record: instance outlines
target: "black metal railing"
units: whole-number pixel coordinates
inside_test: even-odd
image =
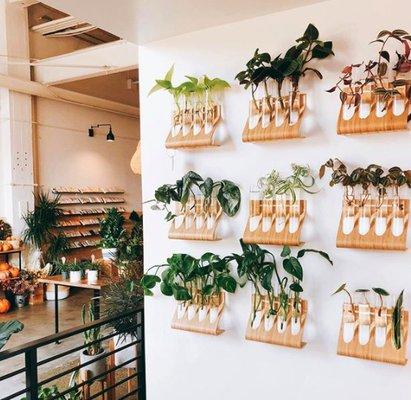
[[[87,400],[99,399],[116,400],[129,399],[146,400],[145,374],[144,323],[144,309],[142,305],[133,310],[110,318],[104,318],[10,349],[0,353],[0,370],[6,371],[0,378],[0,392],[1,400],[12,400],[17,399],[38,400],[41,392],[44,399],[78,400],[82,399]],[[114,321],[135,315],[135,334],[128,342],[119,342],[117,333],[108,328]],[[89,346],[100,342],[106,351],[91,360],[80,364],[78,352],[82,351]],[[84,332],[94,328],[101,328],[102,337],[87,344],[83,343],[81,336]],[[102,359],[106,360],[104,372],[90,376],[87,367],[91,368],[97,361]],[[115,355],[124,354],[128,348],[133,349],[131,357],[120,363],[115,361]],[[45,396],[45,388],[53,388],[54,385],[55,395]],[[69,377],[73,378],[69,386],[65,383]],[[60,370],[51,373],[54,369]]]

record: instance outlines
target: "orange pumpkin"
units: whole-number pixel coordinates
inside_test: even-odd
[[[8,271],[10,269],[10,265],[6,262],[1,262],[0,265],[0,271]]]
[[[20,272],[19,268],[15,267],[13,267],[8,270],[8,271],[13,279],[14,278],[15,278],[19,276]]]
[[[10,302],[6,299],[0,299],[0,314],[7,313],[10,309],[11,306]]]
[[[0,271],[0,281],[3,280],[4,280],[8,279],[10,275],[9,271]]]
[[[3,243],[2,247],[2,251],[5,252],[13,250],[13,246],[9,243]]]

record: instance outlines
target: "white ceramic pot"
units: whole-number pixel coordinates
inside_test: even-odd
[[[98,280],[98,270],[87,270],[87,280],[89,284],[96,284]]]
[[[81,271],[70,271],[69,278],[70,282],[75,283],[76,283],[81,281],[82,275]]]
[[[132,345],[122,350],[114,352],[115,364],[116,366],[120,365],[124,363],[133,358],[137,357],[138,352],[137,351],[137,345]],[[118,336],[113,337],[115,350],[116,350],[136,341],[136,338],[131,335],[122,336],[116,335]],[[138,367],[138,359],[127,364],[122,366],[121,368],[134,368]]]
[[[104,348],[98,355],[91,355],[86,354],[86,348],[80,354],[80,362],[81,364],[92,361],[96,359],[96,361],[84,367],[80,368],[80,371],[88,371],[91,379],[99,375],[104,373],[106,370],[106,359],[105,357],[98,359],[97,358],[101,357],[105,352]],[[99,380],[104,380],[105,376],[104,375],[96,379]]]
[[[70,292],[70,288],[65,286],[58,286],[58,300],[62,300],[68,297]],[[55,299],[55,288],[54,290],[55,285],[53,284],[47,284],[46,296],[46,300],[50,301],[54,301]]]
[[[117,256],[117,248],[102,248],[102,254],[103,260],[109,261],[115,259]]]

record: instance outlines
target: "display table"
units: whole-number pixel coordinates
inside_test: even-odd
[[[59,333],[59,321],[58,302],[59,304],[58,295],[58,286],[76,287],[86,289],[93,290],[93,306],[95,314],[95,318],[98,319],[100,318],[100,299],[99,299],[101,291],[104,287],[116,282],[118,278],[103,277],[99,278],[95,284],[89,284],[86,278],[78,282],[72,282],[68,279],[63,279],[62,275],[57,275],[55,276],[49,276],[38,280],[39,283],[48,284],[53,284],[55,291],[55,333]]]

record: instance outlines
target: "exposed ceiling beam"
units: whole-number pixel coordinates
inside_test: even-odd
[[[26,94],[74,104],[124,115],[130,117],[135,118],[139,118],[139,108],[112,101],[99,98],[92,96],[86,95],[56,87],[51,88],[37,82],[24,80],[1,74],[0,75],[0,86],[10,90]]]
[[[83,23],[78,18],[71,16],[60,18],[36,25],[32,26],[31,29],[33,31],[43,35],[56,32],[64,29],[73,27]]]

